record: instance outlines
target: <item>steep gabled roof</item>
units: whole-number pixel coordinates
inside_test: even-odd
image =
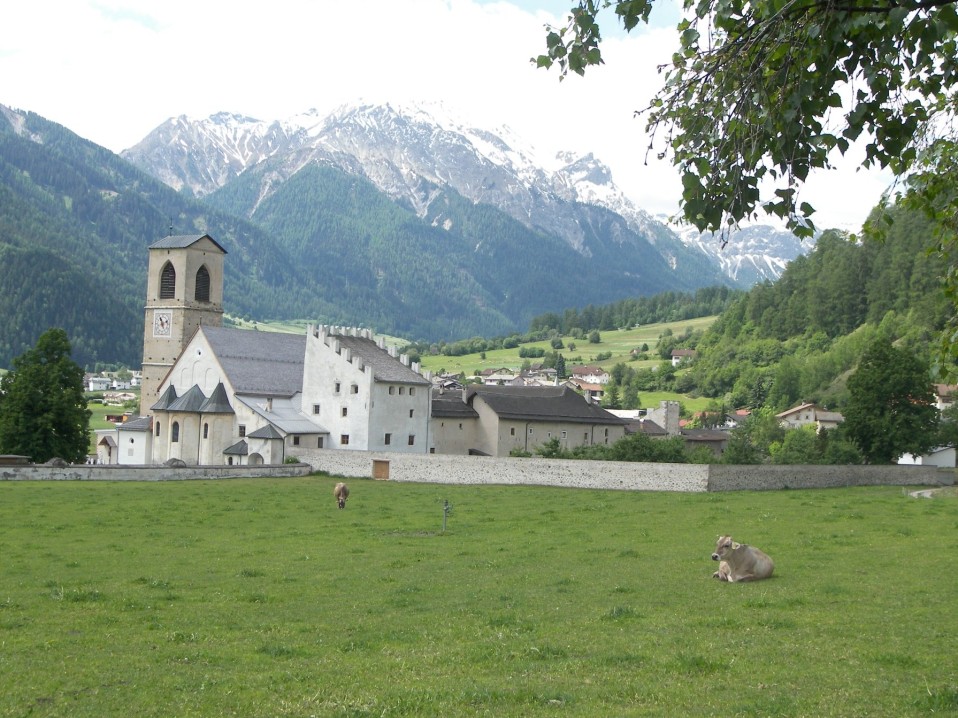
[[[199,331],[203,333],[235,393],[241,394],[289,397],[302,390],[303,370],[305,354],[306,338],[304,334],[289,334],[205,326],[201,326]]]
[[[333,338],[339,341],[341,347],[349,349],[353,357],[360,357],[365,364],[372,367],[374,381],[400,383],[420,385],[428,385],[432,383],[381,348],[372,340],[364,337],[343,335],[335,335]]]
[[[588,402],[573,390],[567,387],[474,386],[469,388],[466,399],[471,405],[477,394],[502,419],[530,421],[557,421],[575,423],[620,425],[628,423],[596,405]]]

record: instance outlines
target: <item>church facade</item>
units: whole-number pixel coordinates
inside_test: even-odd
[[[144,332],[143,380],[140,417],[99,434],[98,457],[103,463],[160,464],[176,459],[190,465],[279,464],[303,450],[326,448],[426,453],[430,444],[431,383],[405,359],[375,340],[369,330],[310,325],[303,336],[222,327],[222,305],[225,250],[208,235],[167,237],[151,245]]]

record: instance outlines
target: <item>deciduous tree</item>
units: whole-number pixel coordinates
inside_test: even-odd
[[[701,230],[721,231],[762,210],[786,220],[792,231],[808,237],[816,230],[811,219],[814,208],[798,200],[798,190],[812,170],[829,167],[835,152],[845,154],[856,139],[865,142],[864,166],[887,168],[900,177],[917,170],[917,182],[909,185],[909,195],[926,209],[940,211],[947,203],[954,207],[955,127],[949,124],[958,105],[958,13],[952,0],[683,0],[684,14],[677,27],[680,47],[664,70],[664,84],[644,112],[653,139],[648,149],[662,157],[669,156],[682,174],[684,217]],[[565,28],[547,28],[546,52],[532,60],[540,67],[558,64],[561,76],[603,63],[598,12],[613,6],[618,21],[629,32],[648,20],[655,0],[578,0],[571,8]],[[951,178],[939,179],[945,167]]]
[[[888,339],[878,338],[864,352],[857,368],[848,381],[849,399],[844,410],[846,435],[859,447],[867,461],[871,463],[891,463],[904,453],[921,454],[935,443],[938,426],[938,414],[935,404],[927,365],[911,353],[894,347]]]
[[[53,328],[41,335],[35,346],[13,361],[13,370],[0,378],[0,452],[27,456],[39,464],[57,456],[73,463],[84,460],[89,442],[89,413],[84,395],[83,370],[70,358],[71,346],[65,330]]]

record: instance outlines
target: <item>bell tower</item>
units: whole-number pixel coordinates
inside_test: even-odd
[[[140,414],[146,416],[159,398],[159,387],[200,325],[221,327],[223,310],[224,258],[227,253],[209,234],[166,237],[150,245],[145,315]]]

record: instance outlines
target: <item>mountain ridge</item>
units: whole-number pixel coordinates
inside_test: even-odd
[[[708,235],[673,226],[645,211],[615,184],[610,170],[591,153],[579,155],[563,151],[547,158],[506,127],[478,128],[439,105],[345,105],[324,116],[313,109],[285,120],[264,121],[223,112],[204,119],[172,118],[122,155],[175,188],[183,188],[200,197],[208,195],[256,165],[271,161],[273,172],[260,189],[263,197],[309,163],[324,163],[365,177],[396,202],[404,203],[423,218],[439,187],[450,187],[467,199],[496,207],[533,230],[558,235],[585,258],[592,254],[583,234],[578,206],[601,206],[621,216],[630,231],[650,244],[676,271],[706,274],[717,267],[736,287],[778,277],[786,263],[809,250],[787,233],[768,227],[742,229],[768,261],[756,257],[757,251],[738,253],[736,242],[719,253]],[[215,168],[201,173],[198,168]]]
[[[180,184],[181,192],[131,162],[32,112],[0,107],[0,251],[12,247],[19,271],[6,277],[0,310],[15,319],[0,329],[0,366],[30,346],[44,327],[67,325],[83,363],[116,361],[135,366],[142,329],[147,246],[167,233],[211,233],[228,251],[225,309],[233,315],[258,319],[308,319],[327,323],[363,325],[413,340],[502,335],[525,330],[532,315],[727,282],[700,250],[687,250],[671,231],[649,218],[649,233],[612,209],[594,201],[598,194],[615,199],[609,171],[592,156],[559,155],[546,168],[518,142],[474,128],[466,138],[449,119],[444,128],[420,115],[418,123],[390,108],[346,109],[330,120],[308,112],[293,121],[263,123],[240,114],[220,113],[204,122],[216,124],[216,134],[186,118],[165,126],[167,154],[157,151],[151,162],[164,161],[169,174],[222,186],[206,195]],[[68,298],[82,276],[88,293],[103,286],[103,297],[80,303]],[[59,266],[43,258],[51,253],[68,261]],[[509,201],[495,205],[481,200],[500,196]],[[385,139],[371,144],[371,127]],[[392,195],[381,190],[386,178],[392,183]]]

